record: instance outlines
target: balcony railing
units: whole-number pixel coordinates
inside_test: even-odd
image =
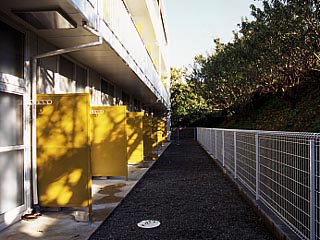
[[[149,55],[131,18],[122,0],[70,0],[77,8],[102,35],[104,38],[117,53],[130,67],[135,73],[154,94],[166,107],[169,107],[169,94],[162,83],[161,78],[157,72]]]
[[[320,239],[320,134],[258,131],[199,128],[197,128],[197,141],[216,159],[250,192],[255,196],[256,200],[263,203],[302,239]]]

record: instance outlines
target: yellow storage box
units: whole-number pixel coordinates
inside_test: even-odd
[[[89,94],[41,94],[37,96],[37,168],[39,205],[49,207],[89,207],[89,211],[91,211],[92,198],[91,193],[91,170],[90,159],[89,124],[90,98]]]
[[[91,133],[92,143],[91,152],[92,174],[94,176],[123,176],[128,177],[127,158],[127,147],[126,124],[126,106],[98,106],[96,107],[91,107]]]
[[[154,153],[157,149],[157,128],[156,119],[151,116],[144,116],[143,119],[143,133],[144,153],[144,157],[148,159],[149,158],[153,159],[158,156]]]
[[[143,113],[141,112],[131,112],[127,113],[127,140],[128,138],[127,144],[128,164],[137,164],[143,162],[144,158],[143,151]]]

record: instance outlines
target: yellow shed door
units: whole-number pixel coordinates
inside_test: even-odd
[[[91,154],[92,158],[92,172],[93,176],[124,176],[127,178],[128,174],[127,165],[127,151],[126,122],[126,106],[98,106],[91,108],[91,117],[92,121],[91,125],[92,143]]]
[[[128,140],[127,145],[128,163],[131,164],[136,164],[140,163],[144,160],[143,145],[143,113],[141,112],[130,112],[128,113],[127,114],[127,138]]]
[[[91,179],[90,156],[89,133],[89,119],[90,101],[89,94],[72,94],[42,95],[37,95],[37,165],[39,202],[41,206],[54,207],[91,207]]]

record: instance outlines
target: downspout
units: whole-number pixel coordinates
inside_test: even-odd
[[[36,125],[36,100],[37,90],[36,86],[37,82],[37,67],[39,59],[63,54],[81,50],[82,49],[97,46],[103,44],[103,39],[101,35],[96,31],[84,23],[83,28],[95,35],[98,36],[98,40],[94,42],[88,43],[83,44],[63,49],[60,49],[37,55],[32,58],[32,63],[31,96],[32,109],[31,110],[32,120],[32,124],[31,151],[31,163],[32,171],[31,176],[32,182],[31,180],[32,188],[31,186],[32,192],[33,206],[36,213],[40,212],[38,203],[37,178],[37,159]]]

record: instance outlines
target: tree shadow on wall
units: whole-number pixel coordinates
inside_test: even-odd
[[[89,207],[91,204],[91,175],[90,156],[89,133],[89,94],[62,94],[60,95],[38,95],[37,118],[37,160],[38,188],[39,202],[41,206],[50,207]]]

